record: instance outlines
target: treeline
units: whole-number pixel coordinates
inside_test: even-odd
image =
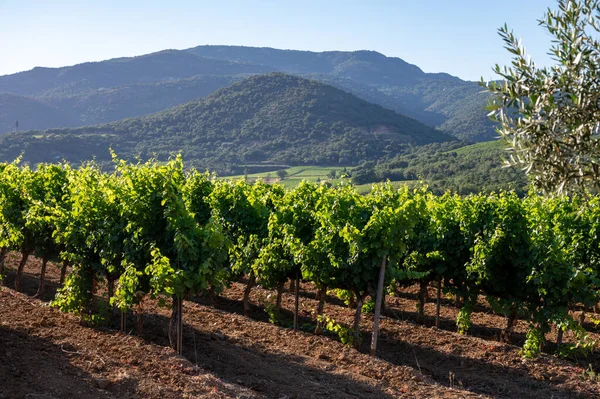
[[[352,170],[352,180],[357,184],[362,184],[374,182],[395,181],[424,181],[433,193],[440,195],[449,190],[464,195],[479,193],[488,193],[500,190],[515,190],[519,196],[524,196],[527,191],[528,183],[524,172],[517,168],[504,168],[502,159],[504,148],[503,143],[499,141],[488,142],[471,145],[467,145],[463,142],[455,142],[437,143],[413,148],[396,156],[376,161],[365,162]]]
[[[182,300],[193,294],[217,295],[223,288],[245,276],[248,284],[243,300],[246,311],[251,287],[257,283],[277,291],[277,308],[285,281],[310,282],[318,287],[317,332],[329,321],[323,314],[327,289],[338,289],[355,302],[354,345],[360,345],[360,316],[367,296],[376,299],[372,352],[375,348],[380,308],[386,293],[408,284],[438,284],[438,305],[442,293],[456,295],[461,306],[457,321],[458,331],[466,333],[471,325],[470,315],[478,296],[484,294],[494,311],[507,317],[507,340],[517,318],[530,322],[523,354],[537,354],[552,326],[559,330],[559,348],[563,330],[573,330],[579,341],[560,350],[591,349],[595,346],[569,312],[575,305],[589,307],[599,302],[598,280],[600,276],[600,199],[521,197],[512,192],[462,197],[447,193],[439,197],[425,190],[394,189],[388,184],[377,185],[369,195],[361,196],[348,181],[332,187],[304,182],[289,192],[278,185],[217,180],[193,170],[186,172],[180,158],[161,163],[152,161],[136,164],[116,160],[114,172],[107,174],[91,163],[75,169],[63,164],[41,164],[34,170],[14,164],[0,164],[0,247],[3,260],[7,251],[20,251],[23,256],[14,283],[19,290],[22,271],[28,257],[33,254],[42,259],[41,292],[47,261],[61,260],[63,273],[70,264],[72,269],[53,303],[59,308],[93,318],[93,298],[99,282],[106,282],[110,303],[121,310],[136,309],[146,296],[172,301],[172,314],[169,332],[172,345],[180,351],[182,343]]]

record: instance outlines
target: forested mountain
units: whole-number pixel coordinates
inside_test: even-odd
[[[0,160],[11,160],[24,150],[25,159],[33,163],[61,159],[76,162],[95,157],[100,162],[110,160],[108,148],[112,147],[122,158],[131,159],[139,155],[145,159],[155,154],[162,160],[173,152],[182,151],[184,157],[194,165],[226,173],[246,164],[271,162],[291,164],[350,165],[373,159],[392,156],[405,150],[407,146],[446,141],[453,138],[415,120],[360,99],[353,95],[319,82],[279,73],[254,76],[220,90],[210,96],[148,116],[128,119],[98,126],[73,129],[56,129],[40,132],[9,133],[0,137]]]
[[[444,73],[424,73],[421,69],[398,58],[388,57],[373,51],[340,52],[315,52],[232,46],[201,46],[186,50],[168,50],[143,56],[87,63],[61,68],[35,68],[30,71],[0,77],[0,93],[12,93],[29,96],[59,108],[80,125],[93,124],[114,121],[124,117],[138,116],[175,106],[200,97],[249,75],[278,71],[299,75],[326,82],[366,100],[383,106],[465,140],[477,141],[493,139],[495,134],[483,108],[488,99],[476,83],[464,81]],[[0,133],[8,130],[0,128]]]
[[[43,129],[54,127],[62,127],[77,126],[81,122],[69,116],[57,108],[34,99],[16,95],[0,93],[0,133],[3,132],[13,131],[17,129],[17,121],[19,130]]]
[[[428,125],[436,127],[460,139],[474,141],[487,141],[495,138],[494,126],[487,117],[484,108],[487,102],[488,96],[475,82],[468,82],[444,73],[425,73],[421,69],[398,58],[388,57],[373,51],[340,52],[342,51],[317,52],[234,46],[199,46],[188,50],[194,54],[209,58],[270,66],[285,72],[308,75],[313,78],[325,81],[362,98],[416,119]]]

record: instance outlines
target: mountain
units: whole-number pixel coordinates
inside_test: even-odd
[[[10,75],[0,76],[0,92],[34,96],[45,96],[71,94],[92,89],[100,89],[114,87],[129,84],[172,81],[178,79],[208,74],[221,76],[241,74],[264,73],[274,71],[272,67],[245,64],[241,63],[200,57],[188,52],[176,50],[166,50],[159,52],[136,57],[119,58],[98,62],[89,62],[67,67],[55,68],[47,68],[37,67],[29,71]]]
[[[19,130],[27,130],[60,127],[76,126],[81,122],[69,116],[60,110],[52,106],[33,99],[21,96],[9,94],[0,94],[0,133],[12,131],[16,129],[17,121]]]
[[[465,81],[445,73],[426,73],[416,66],[394,57],[388,57],[373,51],[340,52],[342,51],[317,52],[234,46],[199,46],[186,51],[203,57],[229,61],[269,66],[288,73],[300,74],[307,77],[324,81],[337,87],[402,114],[416,119],[423,123],[437,128],[462,140],[475,141],[485,141],[497,138],[494,125],[489,119],[484,109],[489,97],[477,83]]]
[[[223,76],[211,75],[200,75],[189,78],[185,78],[172,81],[130,84],[114,87],[73,92],[59,93],[55,90],[43,94],[37,97],[40,101],[52,104],[58,108],[77,115],[81,123],[78,125],[91,125],[105,123],[122,119],[150,114],[209,95],[219,89],[243,79],[243,75],[227,75]]]
[[[318,52],[235,46],[212,46],[208,45],[188,49],[187,52],[203,57],[229,61],[268,66],[291,73],[311,73],[326,74],[349,78],[366,84],[381,85],[402,85],[415,82],[425,77],[437,80],[461,80],[448,74],[426,74],[418,67],[408,63],[399,58],[389,57],[374,51],[355,51],[351,52],[337,51]]]
[[[248,164],[281,163],[293,165],[311,164],[326,165],[355,165],[367,160],[393,155],[415,145],[452,140],[452,137],[411,119],[320,82],[280,73],[253,76],[220,90],[204,98],[154,114],[86,128],[48,130],[43,132],[27,132],[11,133],[0,136],[0,160],[11,160],[23,150],[25,160],[35,163],[63,158],[71,162],[78,162],[94,156],[99,162],[109,161],[108,147],[112,147],[121,158],[132,159],[139,155],[144,159],[155,154],[161,160],[173,152],[181,151],[190,164],[226,173],[239,172],[239,168]]]
[[[421,69],[398,58],[388,57],[373,51],[344,52],[340,51],[316,52],[233,46],[200,46],[185,50],[168,50],[139,57],[121,58],[60,68],[35,68],[30,71],[0,77],[0,92],[26,95],[58,107],[78,121],[80,125],[102,123],[126,117],[139,116],[184,103],[250,75],[277,71],[323,81],[368,101],[378,104],[464,140],[473,141],[485,141],[496,137],[493,124],[489,121],[483,108],[489,96],[475,82],[466,82],[445,73],[425,73]],[[180,95],[177,91],[185,91],[186,95]]]

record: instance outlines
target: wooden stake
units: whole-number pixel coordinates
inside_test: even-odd
[[[387,255],[383,257],[383,258],[380,270],[378,283],[377,290],[375,310],[373,326],[372,340],[371,344],[370,353],[371,356],[375,356],[376,352],[378,336],[381,309],[383,293],[383,289],[385,274]]]
[[[298,322],[299,302],[300,281],[300,273],[298,270],[297,274],[295,287],[296,286],[295,295],[295,299],[294,320],[294,330],[297,331],[298,329]]]
[[[121,312],[120,327],[120,331],[123,333],[125,333],[126,329],[126,310],[122,310]]]
[[[182,306],[183,302],[182,298],[178,298],[178,312],[177,333],[177,352],[180,356],[182,353],[183,329],[183,321],[182,314],[183,308]]]
[[[418,313],[418,317],[420,322],[423,322],[424,316],[424,310],[427,294],[427,282],[421,281],[419,284],[419,294]]]
[[[436,328],[439,328],[440,318],[441,297],[441,277],[438,277],[437,282],[437,290],[436,309],[436,313],[435,324]]]
[[[0,283],[2,282],[4,274],[5,268],[5,262],[6,252],[7,252],[6,248],[0,248]]]
[[[356,309],[354,323],[354,347],[356,350],[360,350],[360,322],[362,309],[363,301],[362,295],[358,292],[356,294]]]

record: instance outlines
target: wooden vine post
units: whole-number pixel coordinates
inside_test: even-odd
[[[177,312],[176,329],[177,333],[176,348],[176,352],[180,355],[182,354],[183,342],[183,319],[182,315],[183,309],[183,301],[181,297],[177,297]]]
[[[298,322],[299,302],[300,281],[300,271],[297,272],[296,281],[295,299],[294,320],[294,330],[297,331],[298,329]]]
[[[376,301],[374,317],[372,338],[370,352],[370,356],[375,356],[377,347],[378,334],[379,330],[380,316],[382,303],[385,273],[387,257],[387,254],[383,258],[379,274],[379,277],[377,289]]]
[[[437,289],[436,308],[435,327],[439,328],[440,321],[440,317],[441,297],[441,276],[438,276],[437,283]]]

